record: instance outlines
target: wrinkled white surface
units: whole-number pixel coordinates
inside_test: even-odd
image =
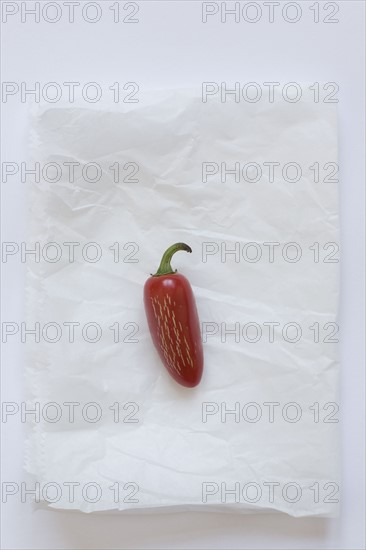
[[[272,104],[224,103],[211,99],[205,104],[191,91],[145,94],[139,104],[81,107],[42,106],[34,119],[34,158],[43,162],[97,162],[106,168],[102,180],[93,184],[84,181],[31,184],[30,242],[99,242],[103,248],[103,260],[94,264],[86,261],[30,264],[28,283],[28,319],[42,324],[52,321],[97,322],[104,329],[100,342],[91,344],[76,336],[75,342],[41,343],[31,346],[28,373],[32,398],[40,402],[97,402],[103,410],[102,420],[94,424],[81,421],[36,424],[28,442],[27,467],[40,483],[57,482],[99,483],[104,497],[92,504],[77,496],[71,504],[66,493],[52,507],[86,511],[119,510],[154,510],[251,511],[276,510],[295,515],[334,515],[336,504],[315,502],[310,486],[338,481],[337,424],[314,422],[308,406],[337,401],[338,352],[333,344],[313,343],[309,329],[296,345],[279,338],[272,345],[264,335],[257,344],[210,336],[204,345],[205,367],[202,383],[194,390],[183,389],[170,379],[152,346],[143,309],[142,294],[144,281],[157,266],[163,250],[177,240],[189,243],[194,254],[178,253],[173,265],[190,279],[195,293],[201,322],[228,323],[296,322],[304,327],[336,321],[338,298],[338,264],[314,262],[309,245],[338,241],[337,185],[313,182],[309,169],[298,183],[291,184],[277,178],[274,183],[220,182],[220,175],[201,183],[202,162],[297,162],[303,166],[337,161],[335,106],[302,101],[295,104],[277,101]],[[219,253],[201,262],[202,243],[215,241],[233,247],[235,242],[298,242],[306,252],[297,264],[281,261],[235,262],[233,256],[221,263]],[[265,413],[264,402],[299,403],[306,412],[299,423],[278,421],[234,422],[231,415],[224,424],[217,415],[202,423],[202,402],[227,403],[227,408],[256,401]],[[221,501],[220,494],[202,503],[202,482],[235,484],[280,482],[280,487],[295,481],[304,491],[298,503],[287,502],[280,496],[270,503],[266,491],[257,503]],[[114,182],[109,166],[117,161],[139,163],[139,183]],[[117,241],[138,243],[137,263],[115,263],[108,247]],[[139,404],[138,424],[115,423],[110,407],[114,402]],[[114,343],[110,327],[114,322],[139,324],[138,343]],[[139,503],[114,502],[111,487],[115,483],[137,482]]]

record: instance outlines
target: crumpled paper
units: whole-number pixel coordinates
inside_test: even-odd
[[[41,105],[32,118],[32,159],[48,166],[40,180],[29,185],[29,243],[39,242],[46,259],[27,262],[27,323],[40,322],[40,342],[27,341],[29,401],[40,406],[40,421],[34,424],[27,443],[26,468],[40,484],[40,498],[54,508],[87,512],[121,510],[132,513],[182,510],[246,512],[279,511],[295,516],[335,516],[338,504],[337,345],[331,335],[337,319],[339,266],[334,246],[338,241],[337,183],[322,180],[333,170],[324,164],[337,162],[336,114],[334,106],[303,99],[293,104],[276,95],[273,103],[222,101],[218,95],[204,103],[194,89],[143,93],[138,103],[82,105]],[[149,336],[142,298],[144,281],[157,268],[164,250],[178,240],[190,244],[193,254],[176,253],[172,264],[192,282],[202,327],[205,361],[203,380],[196,389],[186,389],[174,383],[162,365]],[[299,163],[303,173],[297,182],[294,166],[283,172],[286,163]],[[74,163],[74,177],[70,177],[70,163]],[[298,324],[303,332],[297,341]],[[315,182],[316,162],[320,171]]]

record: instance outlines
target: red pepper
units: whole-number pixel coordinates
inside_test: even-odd
[[[162,258],[158,271],[147,280],[144,287],[144,304],[151,336],[154,344],[164,365],[173,378],[183,386],[192,387],[198,385],[201,379],[203,368],[203,354],[200,327],[195,300],[190,284],[186,277],[172,270],[170,262],[174,253],[181,250],[192,252],[191,248],[183,243],[176,243],[167,249]]]

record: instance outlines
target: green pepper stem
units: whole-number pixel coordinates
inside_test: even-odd
[[[190,253],[193,251],[187,244],[183,243],[175,243],[166,250],[163,255],[159,267],[157,271],[153,276],[158,276],[176,273],[178,271],[172,269],[171,264],[171,260],[173,255],[178,251],[183,250]]]

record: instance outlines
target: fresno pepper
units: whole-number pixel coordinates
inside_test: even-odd
[[[160,265],[156,273],[147,280],[144,287],[144,304],[150,332],[154,344],[164,365],[172,377],[180,384],[187,387],[193,387],[199,384],[203,370],[203,353],[200,326],[195,300],[191,286],[187,278],[173,270],[171,266],[172,255],[181,250],[191,253],[191,249],[186,243],[176,243],[167,249],[163,255]]]

